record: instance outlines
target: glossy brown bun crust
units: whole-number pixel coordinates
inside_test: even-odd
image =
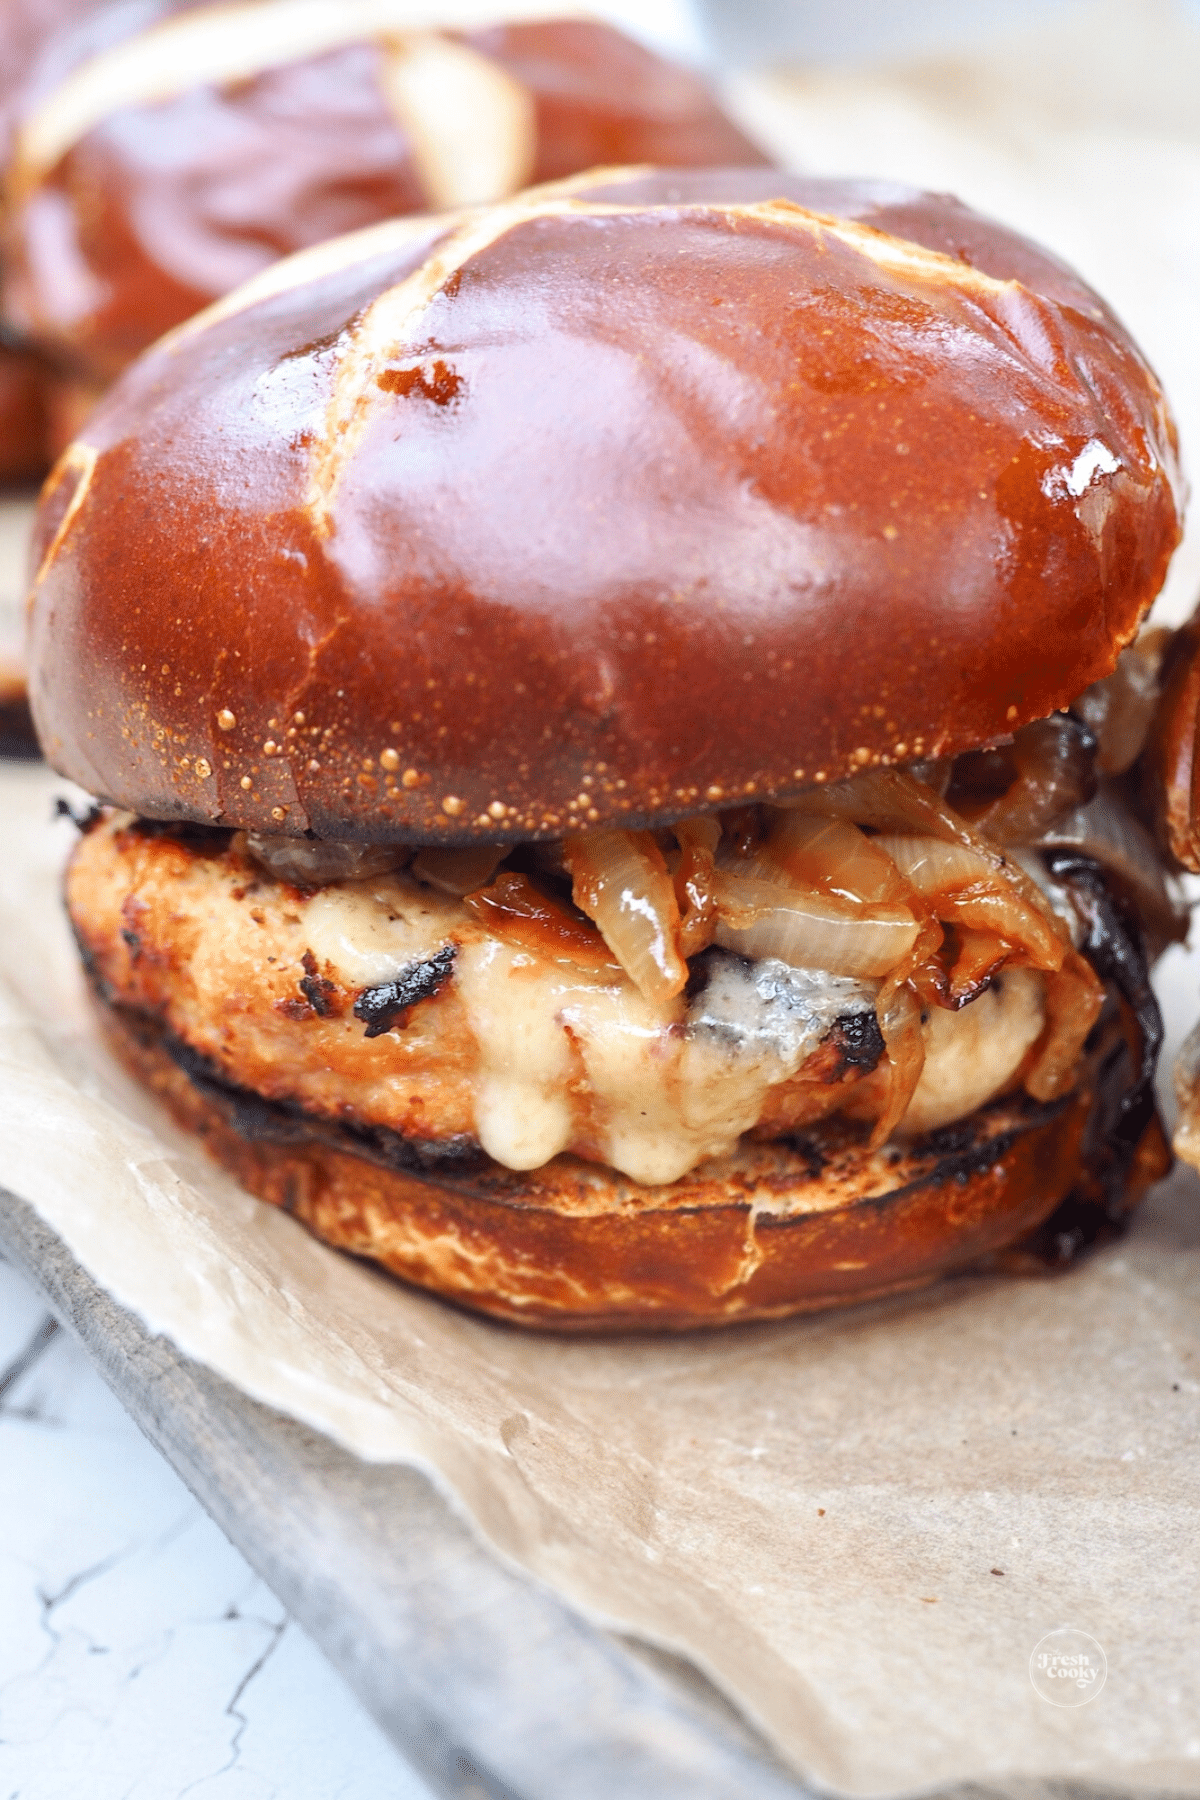
[[[120,1059],[251,1193],[290,1212],[326,1243],[375,1260],[407,1281],[503,1319],[562,1330],[683,1329],[818,1310],[925,1285],[948,1273],[985,1263],[1035,1231],[1070,1195],[1089,1189],[1087,1126],[1093,1097],[1087,1087],[1065,1101],[1039,1106],[1021,1096],[996,1103],[961,1124],[907,1147],[868,1152],[854,1127],[835,1121],[782,1144],[744,1141],[734,1156],[708,1163],[666,1188],[645,1189],[606,1168],[563,1156],[534,1172],[515,1173],[490,1162],[417,1174],[388,1164],[383,1150],[355,1147],[340,1127],[305,1119],[179,1066],[154,1022],[99,1002],[107,1038]],[[1165,1168],[1158,1126],[1122,1185],[1127,1209]]]
[[[752,170],[677,173],[605,171],[489,210],[382,227],[285,265],[150,353],[102,406],[45,490],[32,638],[32,705],[48,758],[85,788],[142,813],[317,836],[417,841],[520,840],[793,792],[865,767],[973,749],[1065,704],[1111,667],[1158,590],[1180,529],[1175,435],[1155,377],[1105,305],[1060,262],[945,196]]]
[[[42,476],[47,466],[50,372],[39,357],[0,345],[0,483],[15,483]]]
[[[66,38],[62,28],[8,108],[18,152],[10,183],[14,203],[8,227],[2,311],[91,384],[108,382],[159,335],[284,255],[383,219],[451,203],[429,187],[409,130],[388,99],[387,63],[396,40],[383,31],[231,81],[201,81],[181,92],[115,108],[46,170],[26,165],[16,127],[36,118],[62,80],[101,49],[116,57],[172,25],[159,18],[146,33],[147,11],[112,6]],[[532,109],[532,140],[515,179],[488,191],[496,197],[528,182],[553,180],[599,164],[646,162],[674,165],[761,164],[767,159],[722,112],[702,81],[601,22],[571,19],[500,25],[446,36],[516,83]],[[152,5],[149,14],[211,15],[214,36],[236,41],[259,6]],[[444,105],[469,109],[469,99],[451,95]],[[476,116],[472,126],[482,137],[489,126]]]
[[[1143,763],[1143,799],[1147,816],[1156,819],[1160,846],[1177,865],[1192,872],[1200,872],[1200,609],[1175,632],[1165,655],[1162,672],[1162,690]]]

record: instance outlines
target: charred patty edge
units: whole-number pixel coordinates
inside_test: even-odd
[[[385,1126],[371,1126],[315,1114],[292,1102],[271,1100],[229,1081],[214,1063],[151,1016],[123,1006],[97,990],[96,999],[142,1047],[160,1049],[245,1142],[297,1146],[310,1142],[434,1184],[478,1191],[492,1201],[520,1205],[530,1176],[497,1163],[467,1133],[446,1139],[414,1139]],[[1048,1102],[1037,1102],[1021,1092],[988,1103],[969,1118],[882,1153],[883,1160],[894,1168],[907,1164],[905,1178],[876,1192],[856,1196],[855,1205],[889,1205],[921,1187],[968,1183],[975,1176],[1002,1164],[1018,1137],[1061,1118],[1078,1100],[1075,1092]],[[870,1125],[837,1117],[753,1147],[771,1169],[734,1172],[727,1184],[730,1205],[751,1206],[756,1194],[777,1194],[789,1185],[806,1185],[866,1159]],[[598,1163],[588,1169],[647,1196],[647,1209],[653,1209],[653,1196],[685,1187],[689,1177],[663,1188],[641,1187]],[[786,1226],[790,1215],[761,1212],[758,1227]]]

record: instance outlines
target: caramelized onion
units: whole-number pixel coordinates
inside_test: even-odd
[[[412,857],[412,850],[400,845],[370,844],[307,839],[247,832],[245,842],[249,854],[277,880],[300,887],[319,887],[333,882],[374,877],[405,866]]]
[[[1039,1101],[1055,1097],[1070,1087],[1083,1046],[1103,1002],[1103,988],[1087,963],[1064,940],[1043,909],[1026,902],[1007,864],[998,872],[971,849],[934,840],[898,837],[883,840],[901,871],[942,916],[964,928],[962,954],[993,956],[993,945],[1018,962],[1046,972],[1046,1028],[1025,1081],[1026,1090]],[[952,995],[978,979],[981,971],[970,964],[953,974]]]
[[[1162,627],[1144,631],[1135,643],[1123,650],[1112,674],[1089,687],[1074,703],[1073,710],[1095,734],[1099,747],[1097,765],[1102,774],[1115,775],[1127,771],[1141,753],[1149,732],[1160,693],[1160,669],[1171,631]]]
[[[890,1078],[886,1105],[873,1129],[870,1142],[873,1149],[889,1138],[900,1122],[918,1086],[925,1062],[925,1049],[919,999],[906,983],[897,988],[888,1001],[880,1007],[879,1021],[890,1067]]]
[[[1092,801],[1063,818],[1037,841],[1042,848],[1076,848],[1113,873],[1135,900],[1140,918],[1157,945],[1163,945],[1186,937],[1188,916],[1183,900],[1168,882],[1155,842],[1110,785],[1104,783]]]
[[[858,904],[903,902],[907,894],[894,862],[882,847],[847,819],[784,810],[776,814],[765,846],[766,854],[792,876],[807,885]]]
[[[424,848],[415,856],[411,871],[416,878],[439,891],[458,897],[464,896],[487,883],[506,853],[505,849],[487,844],[454,849],[440,848]]]
[[[653,1003],[673,998],[683,990],[688,978],[687,966],[677,947],[680,917],[672,881],[660,849],[650,833],[601,830],[564,839],[563,858],[572,876],[574,902],[595,921],[614,956],[644,997]]]
[[[904,770],[887,769],[870,771],[827,788],[815,789],[787,804],[789,810],[831,813],[869,827],[890,840],[889,834],[903,832],[957,844],[974,851],[982,863],[993,869],[1028,906],[1047,920],[1055,920],[1052,909],[1035,881],[1009,857],[970,827],[946,802]]]
[[[957,954],[954,960],[948,994],[952,1007],[957,1009],[975,999],[1009,957],[1009,946],[993,932],[962,926],[957,932]]]
[[[1075,909],[1083,923],[1082,953],[1097,978],[1108,983],[1120,998],[1132,1082],[1123,1082],[1114,1118],[1110,1113],[1105,1134],[1108,1148],[1123,1169],[1137,1156],[1156,1121],[1155,1072],[1164,1035],[1161,1015],[1149,978],[1149,964],[1136,929],[1132,931],[1108,888],[1108,877],[1095,860],[1071,849],[1046,851],[1050,878],[1071,889]]]
[[[1012,776],[1005,792],[978,809],[970,805],[970,771],[975,759],[969,754],[958,759],[948,800],[959,808],[977,832],[998,844],[1028,843],[1074,808],[1086,803],[1096,791],[1096,738],[1083,722],[1062,713],[1028,724],[1017,732],[1011,745],[998,752],[983,753],[984,758],[1000,759]]]
[[[1088,962],[1073,948],[1068,953],[1061,968],[1046,984],[1045,1000],[1047,1027],[1039,1044],[1035,1061],[1025,1076],[1024,1088],[1035,1100],[1048,1101],[1070,1090],[1087,1037],[1104,1003],[1104,989]]]
[[[1066,946],[1047,907],[1033,905],[1020,890],[1015,870],[1010,878],[1008,863],[998,868],[974,849],[929,838],[886,836],[878,840],[919,895],[928,900],[937,915],[974,931],[982,931],[1001,939],[1012,949],[1019,949],[1033,967],[1053,971],[1062,965]],[[1036,892],[1022,870],[1019,883]]]
[[[675,894],[681,917],[678,939],[679,952],[686,960],[712,944],[718,919],[717,899],[713,886],[716,853],[721,837],[721,828],[717,819],[709,815],[678,821],[673,830],[681,852],[674,876]]]
[[[464,907],[494,936],[536,955],[588,968],[612,976],[620,975],[621,967],[611,956],[601,934],[568,911],[557,899],[543,892],[527,874],[502,870],[493,883],[463,897]]]
[[[778,803],[788,811],[841,817],[880,832],[910,831],[982,848],[968,826],[934,791],[901,769],[870,770],[832,785],[812,789],[793,800]],[[999,853],[991,852],[993,862],[1000,862]]]
[[[910,910],[902,906],[860,907],[787,881],[785,876],[773,881],[723,868],[716,871],[713,878],[720,918],[715,935],[717,944],[755,960],[776,958],[793,966],[820,968],[834,974],[864,979],[885,976],[910,955],[921,928]]]

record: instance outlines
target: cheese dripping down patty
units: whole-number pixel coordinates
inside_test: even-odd
[[[599,1158],[637,1181],[655,1185],[677,1179],[705,1157],[723,1154],[760,1120],[768,1091],[796,1076],[839,1022],[874,1013],[880,982],[843,977],[770,958],[753,961],[717,950],[707,953],[706,984],[696,998],[653,1002],[615,973],[589,977],[486,935],[458,942],[453,978],[479,1055],[474,1098],[474,1130],[487,1154],[511,1169],[536,1168],[577,1141],[572,1092],[587,1092],[600,1119]],[[1016,968],[959,1013],[932,1009],[925,1017],[926,1066],[907,1113],[917,1131],[935,1129],[973,1111],[1009,1081],[1044,1027],[1043,984],[1036,972]],[[352,986],[382,985],[437,952],[427,930],[427,895],[411,877],[399,873],[383,884],[366,881],[328,886],[308,905],[305,924],[312,954]],[[451,906],[438,922],[454,938],[464,927]]]
[[[435,859],[302,888],[272,876],[239,835],[177,834],[112,814],[80,840],[68,875],[68,907],[90,962],[108,998],[151,1016],[233,1085],[344,1123],[388,1128],[427,1144],[475,1140],[498,1164],[528,1170],[569,1149],[650,1185],[672,1182],[706,1158],[728,1152],[747,1131],[774,1137],[838,1110],[874,1121],[885,1115],[892,1076],[880,1035],[882,979],[847,976],[769,956],[750,959],[711,944],[691,957],[687,990],[648,996],[604,950],[590,956],[549,934],[500,935],[460,893]],[[1044,979],[1037,969],[1006,965],[959,1008],[924,1005],[911,1021],[925,1060],[898,1129],[923,1132],[962,1118],[1013,1082],[1046,1025]]]

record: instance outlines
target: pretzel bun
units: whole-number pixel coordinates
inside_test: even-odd
[[[70,30],[59,17],[0,119],[12,147],[3,313],[91,387],[107,382],[160,334],[287,253],[390,216],[503,198],[532,180],[552,180],[599,163],[653,161],[665,164],[762,163],[765,158],[722,113],[703,82],[601,22],[555,18],[556,5],[530,0],[506,23],[504,4],[427,5],[418,0],[342,0],[323,9],[302,0],[220,0],[215,4],[138,9],[136,32],[128,6],[95,9]],[[436,19],[452,27],[459,16],[469,29],[431,30]]]
[[[1155,821],[1160,846],[1171,862],[1193,873],[1200,871],[1200,736],[1200,608],[1169,639],[1160,676],[1161,688],[1142,768],[1142,801],[1145,814]]]
[[[43,474],[48,462],[48,414],[50,402],[50,372],[40,357],[0,345],[0,483],[21,482]]]
[[[308,1122],[207,1078],[147,1019],[102,1002],[103,1031],[117,1056],[251,1193],[286,1210],[331,1246],[370,1258],[413,1284],[513,1323],[564,1330],[683,1330],[816,1311],[913,1289],[967,1268],[1041,1271],[1073,1256],[1072,1229],[1087,1239],[1108,1233],[1170,1164],[1157,1120],[1122,1173],[1119,1195],[1106,1189],[1088,1127],[1098,1106],[1090,1075],[1067,1100],[1040,1106],[1016,1096],[903,1150],[870,1151],[858,1133],[835,1120],[791,1142],[752,1143],[668,1186],[646,1189],[601,1167],[561,1156],[541,1170],[517,1174],[493,1164],[417,1174],[392,1165],[334,1125]],[[1038,1242],[1037,1228],[1056,1213],[1063,1223]]]
[[[47,756],[64,775],[140,814],[324,837],[445,844],[558,837],[579,826],[651,821],[991,743],[1061,706],[1111,669],[1159,587],[1181,527],[1177,444],[1157,381],[1117,319],[1077,276],[1045,252],[942,195],[752,170],[675,174],[625,169],[531,191],[500,207],[384,224],[284,262],[165,341],[124,378],[59,464],[42,501],[31,645],[33,710]]]

